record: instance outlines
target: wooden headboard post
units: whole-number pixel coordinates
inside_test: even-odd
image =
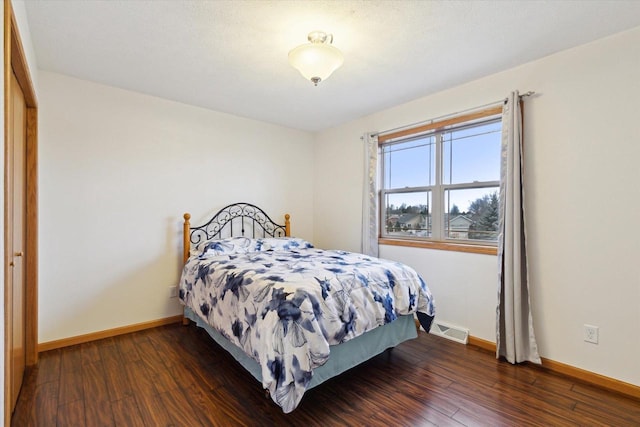
[[[289,214],[285,214],[285,235],[286,237],[290,237],[291,236],[290,227],[290,216]]]
[[[190,251],[190,220],[191,216],[188,212],[183,215],[184,220],[183,229],[183,264],[187,264],[186,263],[189,257]],[[187,326],[189,323],[189,319],[185,316],[183,311],[182,324],[183,326]]]
[[[191,215],[188,213],[184,213],[183,236],[183,264],[185,264],[189,258],[190,248],[190,221]]]

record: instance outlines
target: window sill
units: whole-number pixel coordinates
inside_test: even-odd
[[[407,240],[400,239],[378,238],[378,244],[381,245],[400,246],[420,248],[451,251],[491,255],[497,255],[497,247],[493,246],[488,246],[447,242]]]

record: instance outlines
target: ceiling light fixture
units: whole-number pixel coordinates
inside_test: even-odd
[[[333,41],[333,35],[320,31],[314,31],[308,34],[309,43],[301,45],[290,51],[288,55],[290,64],[300,72],[304,77],[312,82],[317,86],[319,82],[325,80],[338,68],[343,64],[344,60],[343,56],[339,49],[331,45]]]

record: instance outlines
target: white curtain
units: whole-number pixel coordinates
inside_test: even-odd
[[[377,180],[378,175],[377,171],[378,167],[378,139],[377,135],[367,133],[362,137],[364,149],[364,172],[363,189],[362,212],[362,230],[361,253],[377,257],[378,255],[378,208],[377,193],[378,189]]]
[[[522,116],[518,91],[511,93],[503,107],[502,127],[501,173],[498,258],[498,274],[499,280],[497,318],[497,342],[496,357],[505,357],[510,363],[518,363],[528,361],[541,364],[534,332],[530,305],[526,246],[522,159]]]

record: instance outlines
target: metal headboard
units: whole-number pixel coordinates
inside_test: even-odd
[[[290,214],[285,214],[285,225],[276,224],[260,207],[247,203],[235,203],[227,206],[218,211],[210,220],[203,225],[191,228],[189,220],[192,216],[188,213],[184,213],[184,262],[188,259],[191,244],[195,244],[217,238],[242,236],[247,237],[290,237]]]

